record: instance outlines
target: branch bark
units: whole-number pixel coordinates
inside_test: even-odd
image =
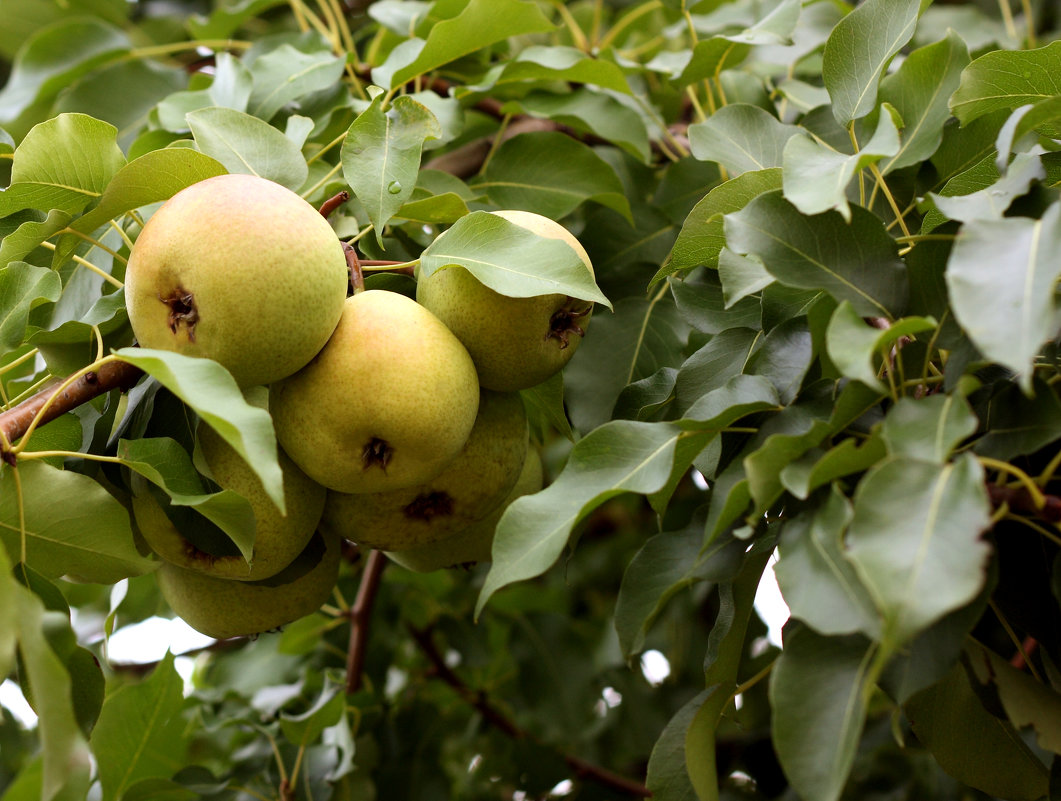
[[[431,674],[448,684],[468,705],[472,707],[489,723],[513,739],[534,739],[490,702],[489,697],[481,690],[475,690],[465,683],[446,663],[434,641],[432,628],[420,629],[407,625],[411,635],[431,665]],[[562,757],[577,779],[595,783],[621,793],[638,798],[647,798],[653,795],[644,785],[574,755],[561,753]]]
[[[89,401],[116,388],[126,390],[132,387],[143,373],[139,368],[124,362],[108,362],[97,372],[88,373],[57,395],[42,418],[41,424],[48,422]],[[31,421],[56,393],[63,380],[57,378],[56,381],[10,409],[0,412],[0,428],[3,432],[6,442],[13,444],[24,435]]]
[[[356,692],[360,689],[372,609],[387,560],[382,551],[372,550],[369,554],[363,569],[361,581],[355,601],[349,612],[351,623],[350,637],[347,655],[346,678],[346,689],[347,695]]]

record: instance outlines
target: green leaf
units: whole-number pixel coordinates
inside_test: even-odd
[[[24,551],[28,565],[51,579],[65,575],[79,577],[88,582],[111,583],[124,578],[149,572],[156,567],[156,563],[140,555],[134,544],[127,511],[102,485],[85,475],[52,467],[37,460],[22,460],[17,469],[5,467],[0,477],[0,538],[12,560],[18,560]],[[22,542],[22,520],[25,526],[25,551]]]
[[[626,298],[616,303],[613,315],[596,314],[583,342],[564,371],[566,398],[571,419],[577,429],[587,432],[610,419],[618,397],[627,385],[654,374],[663,367],[676,367],[681,364],[687,332],[673,305],[662,299],[655,301],[638,298]]]
[[[283,4],[285,0],[240,0],[242,1],[215,8],[208,17],[198,14],[193,14],[184,21],[195,39],[220,39],[229,38],[244,23],[262,14],[271,8]]]
[[[783,150],[784,173],[784,197],[805,214],[812,215],[835,209],[849,222],[851,213],[847,198],[847,189],[857,173],[868,166],[897,153],[900,147],[899,136],[893,116],[886,107],[882,107],[874,135],[859,150],[857,154],[850,156],[839,152],[809,136],[794,136],[788,140]]]
[[[1008,166],[1004,175],[1000,177],[995,161],[991,157],[987,157],[970,170],[957,176],[947,183],[939,195],[928,195],[938,211],[948,219],[966,222],[1001,219],[1015,199],[1028,193],[1030,187],[1046,177],[1039,157],[1027,154],[1018,154]],[[927,233],[943,221],[933,219],[933,213],[930,209],[923,223],[922,231]]]
[[[897,648],[944,615],[974,599],[984,582],[989,546],[979,538],[989,524],[990,511],[981,465],[968,453],[952,463],[941,465],[901,456],[888,459],[870,471],[859,484],[854,501],[854,514],[847,535],[848,554],[875,600],[882,619],[882,642],[887,649]]]
[[[92,70],[125,54],[130,48],[129,39],[121,30],[98,19],[81,16],[57,22],[37,32],[21,46],[11,68],[11,73],[0,94],[0,123],[8,123],[18,118],[20,114],[34,103],[53,98],[61,91]]]
[[[111,125],[83,114],[66,113],[34,126],[15,151],[11,169],[11,183],[0,196],[0,217],[27,208],[46,210],[57,209],[74,215],[99,198],[112,177],[125,163],[125,158],[116,143],[116,129]]]
[[[680,532],[666,532],[650,537],[629,562],[624,573],[616,602],[614,622],[623,654],[628,659],[642,651],[650,627],[671,597],[694,584],[703,581],[722,581],[731,579],[743,561],[745,543],[732,539],[718,541],[703,549],[703,526],[696,526]]]
[[[1061,437],[1061,401],[1055,391],[1039,379],[1033,379],[1031,398],[1013,384],[1006,385],[993,397],[985,415],[984,426],[987,433],[975,443],[975,452],[998,459],[1010,460],[1019,455],[1033,453]]]
[[[307,53],[288,44],[283,44],[275,49],[255,59],[250,68],[253,79],[253,87],[247,109],[250,114],[266,121],[270,120],[284,107],[311,93],[329,88],[341,78],[345,65],[345,59],[323,49],[312,53]]]
[[[563,470],[554,483],[539,493],[519,498],[507,508],[498,525],[493,546],[493,562],[477,601],[476,612],[477,617],[491,596],[506,585],[539,575],[550,567],[563,550],[576,523],[610,497],[626,492],[649,494],[662,489],[670,476],[677,443],[682,431],[671,424],[612,421],[589,433],[575,445]]]
[[[277,446],[271,418],[267,411],[247,402],[231,375],[219,364],[208,359],[191,357],[172,352],[140,348],[124,348],[114,354],[122,360],[139,367],[157,380],[196,412],[204,422],[212,428],[251,466],[262,483],[264,490],[281,512],[285,509],[281,470],[277,458]]]
[[[441,128],[435,116],[427,107],[409,97],[398,97],[386,112],[382,107],[383,96],[379,95],[354,121],[349,128],[341,150],[343,174],[352,191],[365,208],[376,234],[377,242],[382,246],[383,227],[414,194],[425,139],[441,137]]]
[[[6,265],[26,257],[42,243],[67,225],[72,217],[69,213],[52,209],[42,221],[38,212],[25,211],[11,215],[3,221],[5,228],[9,225],[17,225],[17,228],[3,237],[0,247],[0,264]]]
[[[485,193],[492,203],[501,208],[533,211],[554,219],[562,218],[590,199],[631,218],[630,206],[618,177],[612,167],[587,146],[561,133],[553,131],[540,131],[516,135],[502,143],[489,162],[481,180],[474,182],[471,188]]]
[[[715,798],[720,779],[716,763],[716,735],[724,710],[729,706],[737,689],[739,671],[745,654],[748,625],[753,614],[756,591],[773,548],[760,542],[751,548],[738,575],[732,581],[719,585],[719,611],[712,626],[704,662],[704,681],[710,695],[699,708],[686,733],[685,752],[687,772],[699,798]]]
[[[467,89],[478,91],[485,91],[508,83],[536,81],[565,81],[575,84],[586,84],[630,95],[631,90],[622,69],[614,62],[592,57],[574,47],[532,45],[521,51],[501,67],[494,79]],[[577,92],[588,98],[594,96],[602,98],[607,97],[591,92]]]
[[[969,62],[968,48],[962,38],[952,30],[948,30],[945,38],[935,43],[915,50],[906,57],[895,73],[885,76],[880,83],[879,99],[895,108],[903,121],[902,145],[897,152],[881,164],[882,173],[887,174],[893,170],[919,163],[934,154],[942,141],[943,127],[950,115],[948,103],[950,97],[958,87],[962,71]]]
[[[748,104],[734,103],[721,108],[703,122],[689,125],[689,137],[693,155],[699,160],[719,162],[733,176],[749,171],[758,171],[782,166],[784,148],[787,141],[801,130],[796,126],[785,124],[763,109]]]
[[[882,424],[881,433],[891,454],[943,464],[948,460],[952,452],[962,441],[976,432],[979,423],[965,399],[959,395],[949,394],[935,394],[918,400],[903,398],[889,410]]]
[[[151,437],[135,440],[119,440],[117,454],[125,466],[146,478],[165,492],[173,505],[191,507],[217,526],[229,536],[249,563],[253,553],[256,525],[253,509],[245,498],[230,490],[213,493],[206,492],[186,450],[173,439]]]
[[[824,289],[839,301],[848,300],[860,315],[895,318],[905,306],[908,291],[904,265],[898,258],[895,244],[879,217],[860,207],[853,207],[850,224],[840,214],[831,212],[807,218],[775,191],[758,196],[743,209],[724,218],[727,246],[738,253],[756,255],[776,279],[789,286],[810,289]]]
[[[145,681],[121,686],[107,697],[90,741],[98,766],[103,801],[119,800],[127,788],[137,781],[149,778],[169,778],[174,772],[174,765],[180,765],[186,745],[184,734],[185,723],[179,714],[184,704],[183,681],[174,668],[173,654],[168,652]]]
[[[19,619],[17,603],[20,589],[12,573],[10,560],[5,549],[0,548],[0,675],[8,676],[14,668]]]
[[[805,626],[786,634],[782,653],[772,672],[769,689],[773,714],[771,727],[774,746],[786,776],[800,797],[822,801],[838,801],[852,767],[867,712],[867,702],[872,685],[871,664],[875,648],[861,636],[825,637]]]
[[[829,433],[832,427],[822,416],[824,410],[804,405],[794,405],[785,408],[764,423],[749,446],[743,464],[749,493],[755,504],[753,515],[760,516],[784,493],[780,475],[784,467],[797,459],[810,449],[819,445]]]
[[[904,707],[916,736],[948,774],[966,784],[990,795],[1018,801],[1037,801],[1045,796],[1048,788],[1048,771],[1009,723],[988,712],[978,698],[965,668],[960,664],[954,666],[944,679],[910,699]]]
[[[916,27],[921,4],[920,0],[866,0],[840,21],[829,36],[822,57],[822,76],[831,98],[834,117],[843,126],[869,114],[877,107],[878,84],[889,62],[911,38]]]
[[[780,480],[786,490],[801,500],[807,499],[813,491],[838,478],[864,471],[883,459],[888,453],[883,441],[877,434],[863,441],[852,437],[842,440],[839,444],[822,454],[820,450],[813,450],[785,466],[780,473]]]
[[[1054,202],[1039,220],[1017,217],[979,221],[974,225],[963,226],[948,259],[945,277],[954,314],[964,331],[984,355],[1018,373],[1021,387],[1027,392],[1031,386],[1033,362],[1042,345],[1056,333],[1061,322],[1061,312],[1054,298],[1053,288],[1061,272],[1061,267],[1054,256],[1061,248],[1061,203]]]
[[[1046,751],[1061,755],[1061,694],[1024,671],[1019,670],[1005,660],[973,641],[967,648],[969,662],[981,684],[994,684],[1010,722],[1019,730],[1029,726],[1034,730],[1039,746]]]
[[[299,148],[281,132],[260,119],[240,111],[219,107],[209,107],[187,113],[186,119],[198,149],[218,162],[230,173],[254,175],[268,179],[294,190],[299,189],[306,180],[308,168]]]
[[[58,274],[46,268],[39,267],[23,262],[13,262],[0,269],[0,349],[7,351],[13,350],[23,341],[31,309],[39,303],[58,300],[62,291],[61,279]]]
[[[636,111],[609,95],[587,88],[580,88],[566,94],[556,94],[540,92],[533,93],[519,100],[516,106],[525,113],[536,117],[550,119],[579,131],[592,134],[617,145],[644,163],[649,163],[651,155],[648,133],[642,118]]]
[[[203,89],[174,92],[158,103],[156,112],[161,126],[169,131],[180,132],[189,130],[186,115],[190,112],[211,107],[223,107],[246,112],[253,87],[253,79],[250,71],[241,60],[229,53],[217,53],[213,80],[209,87]]]
[[[711,338],[706,344],[691,355],[680,367],[675,386],[676,402],[679,413],[687,413],[701,397],[722,386],[731,378],[744,372],[751,356],[761,339],[763,332],[748,328],[730,328]]]
[[[883,394],[888,391],[878,376],[878,362],[887,358],[891,347],[901,338],[937,328],[934,320],[918,317],[902,318],[884,330],[866,323],[850,302],[845,300],[836,309],[830,319],[826,334],[826,343],[829,357],[842,375],[858,380]]]
[[[739,302],[727,306],[720,279],[717,273],[706,271],[697,280],[689,279],[685,280],[669,279],[668,284],[676,306],[683,320],[699,332],[714,335],[733,327],[757,328],[761,323],[761,305],[756,298],[744,298]]]
[[[471,0],[457,16],[442,21],[432,26],[426,40],[414,59],[388,76],[373,71],[373,81],[388,88],[393,88],[464,56],[514,36],[551,31],[554,27],[535,4],[519,0]]]
[[[557,373],[551,378],[533,387],[519,391],[529,415],[532,419],[535,412],[543,423],[550,426],[567,439],[573,441],[575,438],[564,407],[564,370]]]
[[[595,284],[593,274],[573,248],[562,240],[542,236],[502,217],[486,212],[474,212],[461,218],[442,236],[436,238],[421,254],[419,276],[424,279],[441,269],[457,266],[467,269],[482,283],[501,294],[511,297],[529,297],[558,293],[602,304],[611,308],[611,304]]]
[[[226,172],[225,168],[215,159],[188,148],[168,148],[149,152],[125,164],[108,183],[97,206],[79,218],[70,226],[73,230],[87,234],[128,212],[146,205],[167,200],[181,190],[195,183]],[[60,258],[69,254],[81,239],[71,234],[63,240],[57,250]]]
[[[18,621],[19,655],[25,668],[29,691],[35,701],[43,760],[40,800],[86,798],[88,792],[91,766],[89,750],[77,722],[73,702],[70,675],[43,635],[49,616],[54,613],[46,612],[40,598],[24,587],[18,586],[15,592],[15,609]],[[13,494],[6,488],[0,499],[0,505]]]
[[[861,633],[874,638],[879,635],[880,623],[872,598],[846,555],[843,538],[852,516],[851,504],[835,484],[823,501],[784,525],[779,543],[779,559],[775,567],[775,574],[784,599],[793,617],[802,620],[817,632],[828,636]]]
[[[1061,95],[1061,82],[1057,77],[1061,72],[1061,41],[1053,41],[1049,45],[1033,50],[997,50],[986,53],[975,59],[964,69],[959,86],[950,99],[950,111],[964,125],[980,117],[1000,109],[1011,109]]]
[[[717,687],[701,691],[681,707],[666,725],[653,747],[647,766],[646,785],[655,801],[696,801],[697,795],[691,783],[686,766],[686,735],[692,722],[700,708]]]
[[[781,188],[782,170],[776,167],[763,170],[748,171],[715,187],[693,207],[683,223],[682,228],[667,260],[652,279],[650,287],[664,277],[702,265],[709,267],[717,266],[720,254],[725,244],[723,221],[724,215],[739,211],[753,199],[763,193]]]
[[[333,685],[327,685],[313,705],[303,713],[296,715],[280,713],[280,728],[288,742],[299,747],[307,747],[317,742],[325,728],[338,724],[345,710],[346,698],[340,687]]]

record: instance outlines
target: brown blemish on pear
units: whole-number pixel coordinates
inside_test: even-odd
[[[169,307],[168,324],[171,332],[175,334],[182,328],[186,329],[189,342],[195,342],[195,329],[199,319],[199,313],[194,301],[194,295],[183,288],[178,286],[168,297],[159,296],[160,301]]]
[[[438,517],[452,516],[454,509],[454,499],[446,492],[433,491],[419,495],[402,509],[407,518],[429,522]]]

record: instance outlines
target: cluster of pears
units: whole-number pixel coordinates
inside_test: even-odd
[[[391,291],[367,290],[348,295],[349,276],[344,247],[327,221],[297,194],[263,178],[225,174],[194,184],[167,201],[146,223],[132,250],[126,278],[127,308],[139,345],[211,358],[227,368],[250,401],[270,410],[279,446],[286,511],[281,514],[252,469],[214,430],[201,421],[196,436],[196,464],[209,480],[248,499],[255,518],[253,556],[245,559],[230,538],[200,514],[175,504],[151,482],[134,477],[132,507],[138,531],[161,559],[157,582],[172,610],[200,631],[220,639],[274,629],[316,610],[330,595],[337,577],[342,540],[381,550],[408,569],[424,571],[489,560],[495,525],[512,500],[542,487],[542,462],[529,440],[527,419],[519,390],[535,386],[563,368],[577,347],[589,314],[585,303],[559,294],[514,299],[493,291],[457,264],[418,280],[415,299]],[[495,213],[540,235],[565,240],[593,272],[587,254],[566,228],[544,217],[519,210]]]

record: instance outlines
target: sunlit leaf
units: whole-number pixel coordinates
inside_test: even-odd
[[[1057,77],[1061,72],[1061,42],[1054,41],[1043,47],[1032,50],[997,50],[986,53],[973,60],[963,71],[960,85],[950,98],[950,109],[963,125],[982,116],[1001,109],[1012,109],[1031,103],[1061,95],[1061,83]]]
[[[306,179],[308,169],[299,148],[282,133],[257,117],[232,109],[217,107],[210,107],[191,112],[186,115],[188,125],[200,150],[220,163],[230,173],[254,175],[270,180],[292,189],[299,189]]]
[[[796,126],[785,124],[758,106],[734,103],[720,109],[705,121],[690,126],[689,135],[693,153],[699,160],[719,162],[733,176],[749,171],[758,171],[782,166],[782,155],[786,142],[800,130]]]

